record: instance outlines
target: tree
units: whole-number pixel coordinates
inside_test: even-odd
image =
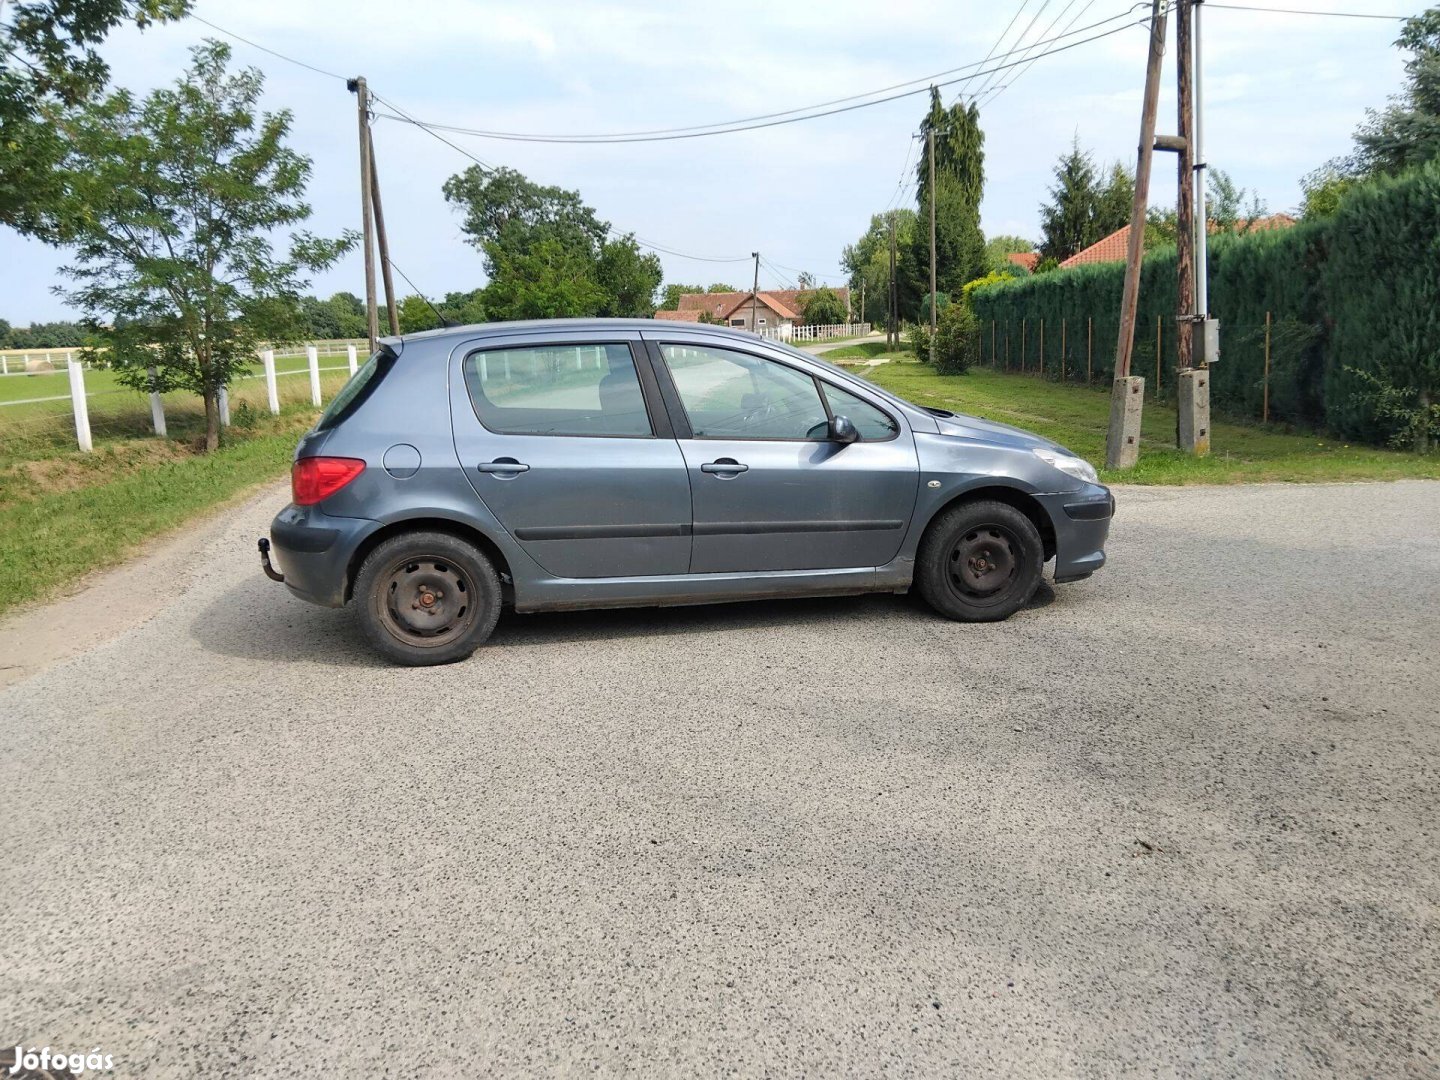
[[[676,283],[664,285],[661,301],[659,305],[659,310],[678,310],[680,297],[685,294],[699,294],[706,291],[702,286],[695,286]]]
[[[1135,192],[1135,181],[1133,171],[1119,161],[1112,163],[1106,183],[1097,193],[1096,199],[1091,244],[1130,224]]]
[[[302,199],[311,161],[283,145],[292,119],[288,111],[256,115],[264,77],[252,68],[228,75],[229,47],[211,40],[192,50],[192,67],[172,88],[157,90],[138,104],[123,90],[78,112],[71,125],[64,180],[80,213],[72,214],[76,263],[63,271],[77,286],[61,293],[88,316],[123,384],[139,389],[188,389],[202,396],[205,405],[207,450],[219,445],[218,392],[250,365],[260,340],[288,341],[304,334],[299,299],[306,272],[328,267],[356,240],[352,232],[332,241],[292,232],[288,252],[278,258],[272,248],[272,232],[305,221],[311,209]]]
[[[1249,231],[1266,212],[1265,205],[1258,195],[1238,186],[1226,171],[1213,167],[1209,171],[1206,196],[1207,218],[1218,232]]]
[[[797,287],[801,290],[807,290],[814,289],[816,284],[816,280],[812,274],[802,271],[798,273],[796,280]]]
[[[921,151],[917,171],[917,212],[921,222],[899,267],[901,306],[906,314],[913,316],[929,290],[930,234],[928,223],[931,208],[929,132],[934,131],[935,175],[935,259],[938,290],[956,293],[965,282],[984,273],[984,237],[981,231],[979,210],[984,184],[984,135],[980,128],[978,106],[959,102],[945,109],[938,88],[931,87],[930,107],[920,126]]]
[[[712,294],[745,291],[728,284],[723,283],[714,283],[708,286],[704,291]]]
[[[1335,213],[1346,193],[1359,182],[1356,177],[1347,174],[1331,163],[1314,170],[1300,180],[1303,195],[1301,214],[1306,221],[1327,217]]]
[[[446,293],[440,307],[442,313],[450,324],[459,326],[479,324],[490,320],[484,302],[484,288],[477,288],[469,291],[456,291]]]
[[[657,254],[641,252],[632,233],[605,243],[601,247],[597,270],[597,280],[607,297],[596,314],[611,317],[651,318],[656,311],[655,295],[663,276],[663,269]]]
[[[109,70],[96,48],[111,30],[126,22],[141,27],[182,17],[188,12],[191,0],[32,0],[9,5],[10,21],[0,28],[0,52],[5,62],[0,67],[0,222],[22,233],[56,241],[70,229],[60,212],[67,203],[61,163],[66,153],[65,112],[96,98],[108,83]]]
[[[1095,166],[1089,153],[1081,150],[1076,136],[1069,151],[1061,155],[1052,171],[1056,182],[1050,189],[1051,201],[1040,207],[1042,240],[1039,250],[1043,257],[1063,262],[1096,241],[1096,213],[1099,196]]]
[[[464,214],[462,228],[472,245],[482,252],[489,281],[484,305],[492,318],[507,319],[653,314],[655,293],[663,276],[658,256],[641,254],[632,234],[610,240],[610,226],[583,202],[578,192],[534,183],[508,167],[494,170],[473,166],[447,180],[442,189],[447,200]]]
[[[397,305],[397,311],[401,334],[410,334],[438,328],[444,324],[441,318],[432,307],[427,299],[417,294],[410,294],[401,298]]]
[[[1029,273],[1009,260],[1008,255],[1018,253],[1034,252],[1034,244],[1026,238],[1012,235],[998,235],[987,241],[984,251],[986,271],[995,273],[1018,272],[1022,274]]]
[[[1355,154],[1345,171],[1353,175],[1394,174],[1440,157],[1440,7],[1433,6],[1421,14],[1407,19],[1395,45],[1411,54],[1405,65],[1407,85],[1382,111],[1369,110],[1365,121],[1357,131]]]
[[[802,314],[803,323],[807,325],[833,325],[845,323],[847,316],[845,303],[835,291],[827,287],[822,287],[804,296]]]
[[[847,245],[842,252],[841,265],[849,275],[848,283],[852,297],[864,296],[864,309],[860,314],[860,320],[880,324],[884,322],[888,303],[890,228],[895,225],[897,252],[905,253],[910,250],[917,227],[917,214],[907,207],[872,215],[867,231],[853,244]]]

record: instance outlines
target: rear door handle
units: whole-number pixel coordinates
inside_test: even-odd
[[[742,473],[748,470],[748,465],[739,463],[732,459],[722,458],[714,462],[701,464],[701,472],[715,474],[726,476]]]
[[[530,466],[511,459],[502,458],[489,463],[481,463],[476,466],[477,470],[484,473],[498,474],[506,476],[514,475],[528,471]]]

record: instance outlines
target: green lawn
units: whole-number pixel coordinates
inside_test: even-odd
[[[218,508],[260,483],[285,476],[299,435],[315,421],[313,408],[289,408],[278,417],[265,416],[250,433],[229,429],[221,449],[209,455],[194,453],[186,443],[152,438],[100,444],[94,453],[63,452],[41,459],[18,461],[0,469],[0,610],[70,587],[91,571],[120,563],[147,542]]]
[[[824,359],[830,361],[840,361],[850,359],[871,359],[883,356],[894,355],[894,350],[887,348],[886,343],[882,341],[866,341],[826,351],[817,355]]]
[[[1440,477],[1440,455],[1424,456],[1350,444],[1322,435],[1288,433],[1272,427],[1217,421],[1212,426],[1212,455],[1200,460],[1174,450],[1176,413],[1170,405],[1145,402],[1140,462],[1132,471],[1101,470],[1105,481],[1144,484],[1215,484],[1269,481],[1321,482]],[[906,358],[860,371],[863,376],[916,404],[949,409],[1023,427],[1063,445],[1102,467],[1109,403],[1109,389],[1052,383],[1035,377],[976,369],[962,376],[940,376],[930,368]]]

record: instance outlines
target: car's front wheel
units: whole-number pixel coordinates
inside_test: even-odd
[[[1042,537],[1031,519],[1011,505],[997,501],[981,500],[960,503],[942,512],[930,525],[917,551],[916,584],[921,595],[934,610],[950,618],[962,621],[997,621],[1005,619],[1029,602],[1040,583],[1044,558]]]
[[[471,543],[447,533],[426,531],[402,534],[383,541],[366,557],[356,578],[353,593],[361,626],[373,646],[385,657],[404,666],[441,665],[466,658],[492,634],[501,609],[501,590],[497,572],[488,557]]]

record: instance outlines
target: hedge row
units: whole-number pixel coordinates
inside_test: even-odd
[[[1377,416],[1356,368],[1425,400],[1440,400],[1440,162],[1398,177],[1378,179],[1350,191],[1333,217],[1287,229],[1213,238],[1209,248],[1210,310],[1221,322],[1221,359],[1211,371],[1212,400],[1218,410],[1260,418],[1266,391],[1264,356],[1267,312],[1270,317],[1269,415],[1273,419],[1329,429],[1350,438],[1380,442],[1390,434],[1389,422]],[[987,360],[1005,365],[1009,340],[1009,365],[1060,377],[1060,337],[1064,326],[1066,378],[1084,378],[1089,332],[1094,380],[1108,382],[1112,374],[1125,265],[1109,262],[978,288],[972,294]],[[1169,389],[1175,367],[1176,254],[1172,247],[1154,252],[1144,261],[1132,371],[1155,379],[1156,329],[1160,331],[1161,385]]]

